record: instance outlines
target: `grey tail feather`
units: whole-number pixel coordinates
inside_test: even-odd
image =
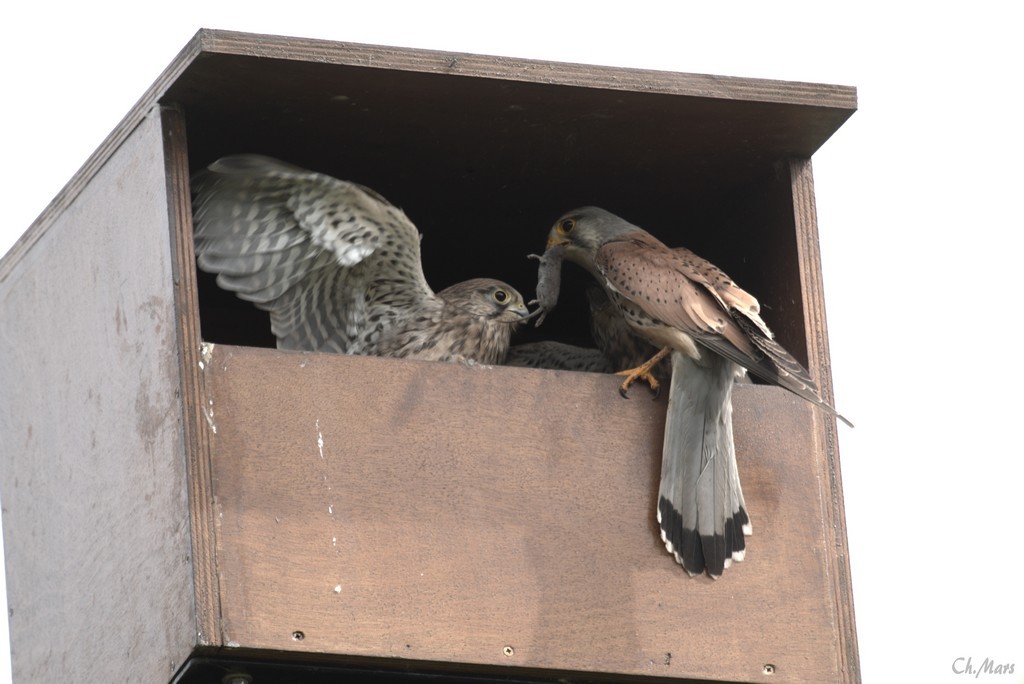
[[[704,366],[673,350],[671,387],[667,413],[657,516],[666,548],[691,575],[706,572],[715,579],[734,561],[742,561],[745,555],[745,536],[753,533],[742,494],[733,445],[731,393],[737,368],[732,362],[714,354],[704,354]]]

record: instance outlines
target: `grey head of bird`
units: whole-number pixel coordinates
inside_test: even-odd
[[[548,235],[547,248],[564,245],[566,258],[574,262],[589,268],[598,249],[607,241],[638,230],[638,228],[621,218],[599,207],[586,206],[565,213],[555,222]]]

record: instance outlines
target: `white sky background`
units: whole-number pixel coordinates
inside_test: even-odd
[[[1014,284],[1023,244],[1020,206],[1024,139],[1019,95],[1024,61],[1019,17],[1011,2],[975,2],[970,11],[936,3],[737,3],[629,2],[605,9],[597,2],[301,2],[220,2],[184,0],[158,5],[97,0],[89,3],[6,3],[0,61],[3,77],[0,254],[10,247],[200,27],[619,66],[853,85],[859,90],[859,110],[813,159],[837,407],[858,426],[839,430],[862,671],[866,682],[961,681],[950,666],[959,656],[1015,663],[1015,675],[980,677],[984,681],[1024,682],[1024,596],[1019,507],[1024,481],[1015,355],[1021,327]],[[0,620],[0,684],[9,682],[6,620]]]

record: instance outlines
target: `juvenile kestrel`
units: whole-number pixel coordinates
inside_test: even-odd
[[[590,348],[554,341],[540,341],[528,343],[512,345],[505,360],[505,365],[521,367],[601,373],[614,373],[613,365],[600,349]]]
[[[637,376],[653,382],[649,370],[664,356],[671,354],[671,378],[657,516],[666,548],[691,575],[705,571],[716,579],[733,560],[744,560],[745,539],[752,531],[741,489],[733,445],[731,393],[734,382],[746,369],[761,379],[779,385],[845,421],[820,398],[807,370],[776,342],[759,314],[759,303],[717,267],[685,249],[670,249],[644,230],[604,210],[586,206],[561,216],[549,232],[548,251],[583,266],[596,278],[629,328],[660,351],[647,363],[631,372],[622,386],[623,393]],[[551,309],[551,295],[542,300],[542,309]]]
[[[528,314],[522,295],[510,286],[493,279],[472,279],[433,293],[422,270],[419,232],[405,214],[371,189],[255,154],[223,157],[192,178],[195,245],[200,268],[217,275],[218,285],[268,311],[278,348],[491,364],[504,361],[513,327]]]

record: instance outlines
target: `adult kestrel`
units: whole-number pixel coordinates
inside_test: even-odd
[[[522,295],[509,285],[493,279],[474,279],[456,284],[435,294],[427,283],[422,269],[419,232],[405,213],[368,188],[258,155],[240,155],[221,158],[192,178],[194,231],[198,264],[203,270],[217,274],[218,285],[268,311],[278,348],[491,364],[501,363],[506,356],[513,327],[528,315]]]
[[[649,370],[669,353],[672,367],[657,516],[666,548],[691,575],[705,571],[716,579],[731,562],[745,558],[745,536],[752,533],[738,474],[733,443],[731,394],[733,383],[746,369],[761,379],[779,385],[844,420],[820,398],[807,370],[776,342],[759,314],[759,303],[716,266],[683,248],[671,249],[644,230],[602,209],[587,206],[564,214],[550,230],[546,255],[552,250],[588,270],[600,284],[631,331],[661,350],[648,362],[630,372],[622,386],[623,393],[638,376],[656,384]]]

